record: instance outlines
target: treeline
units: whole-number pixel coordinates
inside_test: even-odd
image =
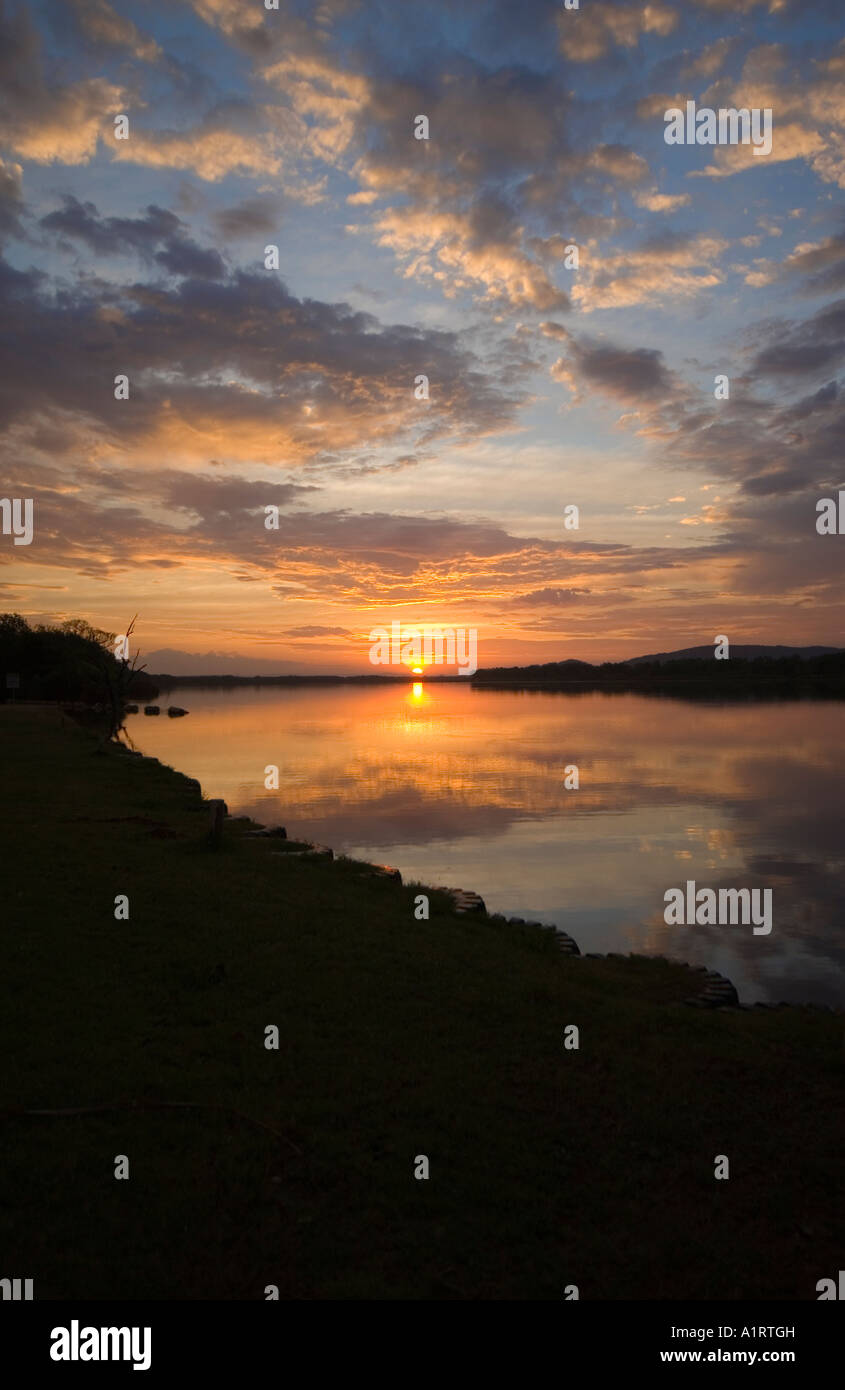
[[[151,678],[161,690],[187,687],[228,689],[247,686],[264,687],[358,685],[409,683],[423,677],[415,677],[408,672],[402,675],[385,675],[369,674],[344,676],[338,675],[307,675],[301,674],[270,676],[210,675],[176,675],[155,673]],[[427,672],[424,677],[427,684],[433,681],[468,683],[467,677],[432,675]]]
[[[159,691],[146,674],[136,671],[116,657],[114,650],[116,635],[97,629],[82,619],[70,619],[58,625],[31,625],[20,614],[0,614],[0,699],[40,700],[101,705],[110,712],[127,699],[152,699]]]
[[[522,667],[505,667],[480,669],[471,680],[474,687],[510,689],[631,691],[709,699],[770,695],[775,698],[800,696],[845,698],[845,651],[805,659],[798,656],[780,658],[699,658],[629,664],[625,662],[594,664],[573,660]]]

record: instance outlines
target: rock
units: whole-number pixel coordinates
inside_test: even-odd
[[[160,714],[160,707],[157,705],[146,705],[144,708],[144,714],[149,716],[154,715],[156,716]]]
[[[256,830],[252,830],[245,832],[243,838],[250,839],[287,839],[286,831],[284,827],[280,827],[263,828]]]
[[[450,896],[453,900],[455,912],[460,915],[470,912],[486,913],[486,908],[481,896],[471,890],[442,886],[435,887],[432,891],[441,892]]]
[[[484,902],[478,894],[470,890],[452,890],[452,895],[455,905],[455,910],[457,914],[476,913],[484,913],[486,910]]]
[[[392,881],[401,884],[402,880],[401,874],[399,870],[387,865],[375,865],[369,865],[364,877],[375,877]]]
[[[334,859],[333,850],[329,847],[317,844],[306,843],[303,848],[272,852],[274,857],[291,858],[297,857],[308,858],[321,858]]]

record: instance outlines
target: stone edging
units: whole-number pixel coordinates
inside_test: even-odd
[[[774,1010],[793,1007],[810,1009],[837,1014],[845,1012],[829,1006],[812,1004],[792,1004],[788,1001],[773,1003],[759,1001],[754,1004],[740,1004],[737,991],[732,982],[718,971],[709,970],[706,966],[695,966],[683,961],[672,961],[673,964],[683,966],[693,974],[703,976],[703,989],[682,1001],[688,1006],[705,1009]],[[508,918],[501,914],[490,914],[488,920],[508,925],[528,926],[555,933],[560,953],[574,959],[625,960],[629,958],[621,953],[611,952],[606,954],[591,952],[582,955],[577,943],[570,935],[558,927],[517,917]],[[436,890],[450,895],[456,903],[456,913],[487,912],[480,895],[467,890],[440,887]],[[642,957],[649,959],[670,959],[666,957]]]
[[[703,990],[684,999],[683,1003],[692,1007],[710,1009],[772,1010],[793,1007],[807,1008],[844,1016],[845,1012],[831,1006],[812,1004],[793,1004],[788,1001],[773,1003],[759,1001],[754,1004],[741,1004],[734,984],[719,972],[680,961],[672,961],[705,978]],[[566,932],[556,926],[514,917],[508,918],[501,914],[488,914],[484,900],[474,891],[440,885],[428,890],[447,894],[452,898],[456,915],[484,915],[492,922],[536,928],[554,933],[560,953],[573,959],[595,959],[624,960],[629,958],[618,952],[582,954],[575,940]],[[293,841],[303,845],[303,849],[271,852],[275,857],[334,858],[332,849],[323,845]],[[380,878],[402,884],[401,871],[387,865],[367,864],[360,876]],[[269,828],[254,822],[259,828],[245,832],[244,838],[257,839],[287,838],[285,829],[279,826]],[[192,790],[203,796],[200,781],[179,774]],[[120,745],[125,753],[157,763],[157,759]],[[223,814],[228,817],[228,808],[223,802]],[[648,959],[670,959],[657,956]]]

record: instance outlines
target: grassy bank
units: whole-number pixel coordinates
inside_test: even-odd
[[[207,814],[188,780],[154,762],[97,748],[96,739],[51,710],[8,706],[0,711],[4,872],[0,1276],[34,1277],[36,1297],[257,1299],[274,1283],[283,1298],[562,1298],[565,1285],[577,1284],[582,1298],[815,1298],[815,1285],[843,1263],[843,1021],[811,1010],[704,1012],[683,1006],[691,975],[666,961],[577,961],[560,957],[547,934],[453,915],[448,899],[433,895],[431,921],[414,920],[414,888],[362,877],[360,865],[273,856],[273,842],[244,840],[242,822],[228,822],[222,850],[206,844]],[[88,1115],[34,1116],[22,1110],[101,1107]],[[580,1026],[580,1051],[563,1050],[564,1027]],[[729,1155],[730,1181],[713,1180],[715,1155]],[[430,1181],[413,1179],[417,1154],[430,1158]],[[129,921],[113,918],[117,894],[130,898]],[[280,1028],[279,1051],[263,1047],[267,1024]],[[113,1178],[117,1154],[129,1157],[129,1181]]]

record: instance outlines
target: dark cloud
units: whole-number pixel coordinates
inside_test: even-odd
[[[212,249],[202,248],[189,239],[176,238],[169,241],[155,257],[155,261],[175,276],[214,279],[222,278],[226,272],[226,267],[219,253]]]
[[[43,427],[57,411],[82,422],[96,420],[109,438],[138,448],[155,429],[179,424],[180,441],[192,432],[214,434],[214,453],[228,436],[243,456],[296,463],[364,447],[368,441],[395,442],[404,437],[420,447],[441,436],[472,437],[500,429],[512,419],[521,398],[514,367],[507,363],[491,374],[454,332],[380,323],[374,316],[337,304],[294,297],[275,272],[236,273],[217,281],[189,277],[171,288],[139,282],[124,289],[85,281],[76,289],[49,295],[38,274],[18,272],[0,263],[0,308],[13,315],[18,326],[14,349],[7,339],[1,343],[0,426],[38,417]],[[129,226],[139,245],[150,244],[172,225],[170,215],[157,208]],[[69,215],[110,245],[115,229],[75,203]],[[413,384],[420,373],[431,377],[431,400],[415,401]],[[114,377],[122,373],[130,378],[130,400],[114,400]],[[70,451],[75,443],[67,432],[65,446]]]
[[[839,390],[837,381],[832,380],[811,395],[802,398],[794,404],[786,408],[782,413],[782,418],[785,423],[805,420],[814,415],[819,411],[827,409],[839,400]]]
[[[6,163],[0,158],[0,245],[9,238],[24,235],[20,219],[23,209],[21,186],[21,170],[19,165]]]
[[[627,349],[617,345],[593,342],[586,339],[580,341],[570,338],[570,362],[574,365],[576,379],[590,384],[614,397],[631,402],[667,397],[673,391],[673,379],[665,365],[662,353],[656,349],[644,348]]]
[[[795,252],[789,259],[784,268],[788,273],[804,276],[800,291],[807,295],[830,294],[845,290],[845,231],[828,238],[818,246]]]
[[[793,494],[806,486],[806,476],[796,469],[782,466],[770,469],[761,474],[743,479],[741,485],[744,492],[750,496],[763,497]]]
[[[86,244],[99,255],[122,255],[133,251],[148,261],[154,260],[170,273],[178,276],[214,279],[222,277],[227,269],[218,251],[201,247],[185,234],[185,225],[174,213],[155,205],[149,205],[144,216],[138,218],[102,217],[93,202],[82,203],[72,195],[65,195],[62,208],[42,217],[39,224],[44,230]]]
[[[845,353],[845,299],[841,299],[819,311],[803,323],[786,326],[773,334],[773,340],[758,353],[754,361],[752,371],[763,376],[800,375],[812,372],[826,372],[843,360]]]
[[[276,231],[280,224],[280,217],[275,201],[259,196],[248,198],[230,207],[223,208],[214,214],[214,222],[222,236],[230,240],[254,236],[267,236]]]
[[[98,254],[124,254],[130,250],[150,257],[158,244],[179,234],[183,224],[175,214],[154,205],[148,206],[145,216],[138,218],[102,218],[92,202],[81,203],[74,195],[64,195],[62,208],[41,217],[40,224],[45,230],[86,244]]]
[[[158,481],[159,495],[166,504],[192,513],[204,522],[214,519],[226,520],[240,514],[262,512],[270,503],[282,508],[320,489],[311,485],[259,482],[230,476],[212,479],[194,474],[175,472],[154,475],[150,481]]]

